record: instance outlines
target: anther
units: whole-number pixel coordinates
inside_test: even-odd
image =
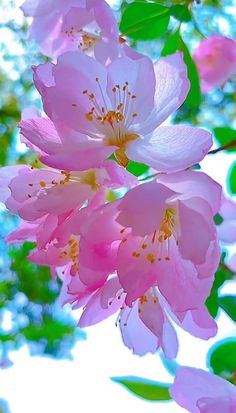
[[[146,257],[146,258],[150,263],[154,263],[155,261],[154,255],[152,253],[148,253]]]

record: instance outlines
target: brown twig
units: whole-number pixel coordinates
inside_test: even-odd
[[[223,150],[236,147],[236,140],[233,140],[233,141],[216,149],[212,150],[208,152],[208,156],[210,154],[215,154]]]

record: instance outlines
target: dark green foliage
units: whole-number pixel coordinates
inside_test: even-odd
[[[231,166],[228,176],[229,188],[232,194],[236,194],[236,162],[234,162]]]
[[[224,263],[223,260],[222,260],[218,269],[215,275],[215,279],[212,287],[210,295],[207,299],[205,303],[207,307],[209,312],[214,318],[217,316],[219,307],[219,302],[218,291],[219,289],[224,283],[226,281],[232,280],[233,276],[233,274]]]
[[[223,309],[234,322],[236,322],[236,296],[232,295],[226,295],[218,298],[218,302],[219,306]]]
[[[52,280],[49,269],[46,267],[36,265],[28,261],[27,257],[29,253],[34,246],[32,243],[26,243],[19,247],[15,247],[10,249],[11,264],[7,274],[5,273],[0,282],[0,305],[2,309],[11,313],[12,323],[11,329],[7,331],[0,327],[0,343],[4,348],[5,354],[10,349],[17,348],[25,342],[29,342],[30,348],[33,343],[32,351],[51,355],[58,357],[68,356],[71,348],[78,337],[84,337],[76,327],[75,322],[70,316],[63,313],[63,310],[58,308],[55,303],[59,293],[60,288],[60,284],[58,280]]]
[[[178,4],[180,5],[175,5],[170,8],[170,14],[178,20],[183,22],[187,22],[191,20],[192,16],[192,15],[187,5],[182,5]]]
[[[214,216],[214,219],[215,225],[219,225],[223,223],[223,219],[221,215],[218,213]]]
[[[125,7],[120,24],[120,30],[122,34],[136,40],[150,40],[159,38],[164,35],[167,29],[169,22],[170,16],[170,12],[169,8],[157,3],[152,3],[140,1],[136,1],[129,4]]]
[[[226,341],[224,340],[217,343],[210,349],[209,354],[209,363],[214,373],[221,376],[230,381],[234,382],[235,378],[236,364],[236,339],[232,337]]]
[[[18,290],[24,293],[27,298],[31,301],[41,304],[50,304],[54,302],[58,294],[59,285],[56,283],[54,289],[50,288],[51,277],[49,267],[38,266],[30,262],[27,258],[30,252],[34,248],[34,244],[29,242],[25,242],[21,248],[11,248],[9,252],[11,259],[11,268],[17,275],[18,285],[14,284],[14,287],[17,287]]]
[[[217,127],[219,128],[214,128],[214,135],[216,139],[220,146],[228,146],[225,150],[229,151],[230,152],[236,152],[236,130],[228,127]]]
[[[129,161],[127,168],[128,171],[134,175],[138,177],[146,173],[149,169],[150,168],[146,165],[141,163],[138,163],[133,161]]]

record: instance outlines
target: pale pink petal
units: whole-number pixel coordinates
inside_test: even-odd
[[[177,335],[174,328],[167,317],[165,317],[163,328],[162,342],[161,346],[165,355],[167,359],[172,359],[176,358],[178,350],[179,345],[178,344],[178,340]]]
[[[173,399],[182,407],[193,413],[201,413],[200,406],[205,405],[203,412],[206,413],[209,411],[205,409],[207,400],[210,401],[210,407],[216,399],[221,407],[227,406],[227,410],[221,410],[222,413],[234,413],[236,406],[236,391],[235,386],[218,376],[213,375],[203,370],[187,367],[182,367],[177,369],[175,380],[170,389],[170,393]],[[213,413],[211,409],[209,413]],[[228,402],[225,404],[225,399]]]
[[[105,272],[97,271],[93,271],[81,265],[81,262],[79,265],[79,271],[80,279],[84,285],[88,286],[91,289],[95,290],[103,285],[108,277],[109,273]]]
[[[113,283],[114,283],[113,279],[109,279],[105,285],[94,294],[84,308],[83,313],[78,323],[79,327],[86,327],[97,323],[107,318],[118,310],[122,304],[121,299],[117,297],[113,287]],[[101,297],[104,295],[109,296],[109,300],[106,308],[102,307],[101,299],[104,306],[104,299]]]
[[[168,260],[163,259],[157,263],[156,267],[157,269],[157,284],[161,293],[166,299],[173,311],[184,311],[197,308],[205,301],[209,294],[213,282],[211,277],[200,279],[199,280],[197,271],[193,264],[189,261],[182,259],[180,256],[174,241],[170,243],[170,259]]]
[[[116,147],[110,146],[97,148],[99,147],[92,148],[94,147],[90,146],[92,147],[85,150],[81,150],[77,151],[60,153],[54,155],[46,156],[41,156],[41,161],[45,164],[53,168],[62,169],[70,171],[81,171],[96,167],[100,167],[107,158],[113,153]]]
[[[215,336],[217,332],[217,325],[213,318],[210,315],[206,308],[202,304],[202,306],[194,310],[190,310],[185,313],[181,313],[175,312],[174,313],[177,318],[177,322],[182,328],[188,332],[193,336],[206,340]]]
[[[10,244],[15,243],[21,243],[25,241],[29,241],[34,242],[36,241],[36,234],[38,226],[38,224],[23,222],[22,222],[20,226],[20,227],[13,231],[5,238],[6,242]]]
[[[154,101],[155,79],[152,62],[149,58],[143,57],[142,59],[134,60],[126,56],[124,56],[111,63],[108,68],[108,72],[107,93],[110,98],[110,100],[113,104],[114,98],[114,93],[112,90],[117,83],[122,91],[119,93],[123,93],[122,89],[126,84],[128,82],[127,90],[135,97],[130,104],[132,107],[132,112],[136,114],[137,123],[144,120],[153,108]],[[144,83],[146,87],[142,87]]]
[[[52,154],[57,152],[61,150],[62,148],[61,142],[54,125],[49,118],[45,118],[35,117],[37,118],[22,120],[19,124],[20,132],[22,135],[21,141],[27,145],[30,148],[41,154]]]
[[[205,263],[196,266],[196,268],[198,272],[198,277],[201,278],[212,276],[216,271],[219,265],[221,254],[221,250],[219,244],[218,239],[211,241],[211,242],[206,255],[206,259]]]
[[[131,306],[135,300],[145,294],[146,291],[155,283],[157,275],[156,272],[156,266],[152,263],[146,259],[146,255],[140,256],[134,256],[135,251],[137,250],[141,242],[141,239],[137,237],[129,237],[127,241],[121,243],[118,252],[118,256],[117,271],[120,282],[124,290],[127,294],[126,299],[126,304]]]
[[[113,242],[112,244],[98,243],[99,244],[93,243],[89,243],[81,236],[80,245],[80,263],[86,267],[94,271],[98,271],[110,273],[115,271],[117,266],[117,256],[118,242]]]
[[[54,0],[49,0],[45,1],[39,0],[26,0],[21,7],[22,11],[24,12],[25,16],[43,16],[50,12],[54,9],[55,5],[55,4]]]
[[[211,207],[213,213],[215,214],[219,211],[221,203],[221,193],[222,189],[220,185],[215,181],[203,172],[197,171],[188,170],[172,174],[159,174],[156,181],[162,183],[174,191],[182,195],[177,198],[183,200],[193,198],[203,198]]]
[[[88,9],[94,7],[94,10],[95,20],[102,30],[102,36],[106,36],[107,38],[112,39],[118,41],[119,31],[118,32],[118,27],[116,19],[111,8],[106,2],[107,1],[97,1],[97,5],[93,0],[87,0],[87,5]]]
[[[147,119],[139,125],[138,130],[141,135],[145,135],[151,132],[181,106],[187,96],[189,89],[189,82],[187,76],[187,69],[183,59],[182,53],[177,53],[166,57],[162,58],[155,63],[154,67],[156,82],[155,100],[154,107]]]
[[[132,187],[136,185],[137,185],[138,181],[136,177],[130,173],[124,168],[118,165],[117,164],[116,162],[112,161],[104,161],[103,165],[107,172],[110,178],[110,180],[104,182],[105,185],[109,186],[109,188],[113,188],[115,189],[121,187],[128,186]]]
[[[202,215],[190,208],[180,201],[178,205],[178,209],[180,225],[180,235],[178,241],[178,247],[181,254],[183,258],[188,259],[197,264],[201,264],[205,262],[206,258],[206,254],[211,242],[214,238],[214,234],[211,233],[210,229],[211,229],[206,220]]]
[[[33,75],[34,83],[40,94],[42,94],[46,92],[47,88],[54,86],[55,84],[53,73],[53,69],[54,65],[52,63],[48,62],[47,63],[32,67],[33,71]],[[45,102],[45,106],[46,108],[46,104]],[[49,113],[51,113],[50,109]],[[47,115],[50,116],[49,114]]]
[[[28,166],[24,165],[13,165],[15,166],[10,166],[2,167],[0,171],[0,202],[1,202],[5,203],[10,196],[11,196],[11,192],[9,186],[12,180],[13,179],[17,176],[20,171],[24,172],[28,170]]]
[[[139,317],[150,331],[156,336],[159,344],[162,348],[166,357],[170,359],[176,357],[178,349],[178,344],[177,337],[175,331],[170,323],[161,306],[157,297],[154,296],[149,292],[144,295],[144,300],[141,299],[139,303]]]
[[[233,254],[230,259],[227,259],[227,265],[232,272],[236,274],[236,254]]]
[[[221,207],[219,212],[221,216],[222,216],[224,220],[236,220],[236,204],[232,199],[226,198],[222,193],[222,202]]]
[[[232,243],[236,242],[236,218],[235,221],[225,221],[216,227],[219,239],[221,241],[225,243]]]
[[[105,243],[108,244],[114,241],[119,240],[123,238],[123,234],[119,231],[122,230],[122,226],[116,222],[116,218],[118,213],[117,208],[120,201],[118,200],[112,202],[93,211],[87,220],[83,224],[80,230],[82,234],[90,244],[95,244]]]
[[[157,128],[153,133],[142,138],[131,141],[127,144],[126,155],[131,159],[138,162],[144,163],[158,171],[165,172],[176,172],[187,168],[200,162],[208,152],[212,144],[211,136],[209,132],[199,128],[187,126],[176,125],[174,126],[165,126]]]
[[[69,52],[65,53],[58,58],[58,63],[53,68],[53,75],[56,87],[47,88],[43,95],[44,107],[45,111],[52,120],[63,119],[64,123],[73,129],[85,134],[89,134],[93,132],[97,134],[97,129],[95,123],[88,120],[86,116],[93,106],[93,104],[89,98],[88,94],[95,94],[99,107],[106,106],[106,102],[104,102],[104,98],[101,93],[101,89],[106,91],[107,77],[106,68],[98,62],[78,50],[75,52]],[[88,93],[82,93],[86,90]]]
[[[120,327],[123,341],[126,346],[134,352],[132,353],[142,356],[149,352],[154,354],[158,349],[159,345],[156,337],[144,324],[140,319],[138,313],[138,303],[136,302],[132,308],[127,307],[121,311],[120,320]]]
[[[149,182],[136,187],[127,192],[120,202],[118,209],[120,212],[116,220],[120,224],[125,227],[131,227],[133,235],[144,236],[152,233],[156,230],[159,229],[162,218],[167,205],[166,203],[167,199],[174,195],[174,192],[162,185],[155,182]]]

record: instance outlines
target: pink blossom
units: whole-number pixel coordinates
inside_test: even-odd
[[[7,242],[21,242],[28,240],[37,242],[37,248],[29,255],[30,260],[42,265],[49,265],[53,271],[57,267],[68,266],[73,274],[78,271],[79,236],[80,224],[93,209],[106,202],[106,189],[116,189],[124,186],[136,184],[136,178],[112,161],[104,161],[103,167],[79,172],[70,172],[55,170],[49,168],[33,169],[25,165],[2,168],[0,174],[1,193],[0,198],[11,212],[16,213],[24,220],[20,228],[7,236]],[[81,279],[86,279],[85,283],[89,286],[92,271],[88,269],[86,276],[82,275],[87,271],[80,266]],[[93,279],[106,279],[109,274],[99,271]]]
[[[196,336],[206,339],[216,334],[216,324],[206,311],[200,308],[194,311],[188,310],[182,313],[179,319],[168,305],[155,286],[150,289],[142,296],[135,300],[131,307],[127,306],[125,302],[126,294],[119,282],[117,277],[110,278],[99,288],[93,288],[95,285],[90,284],[90,293],[86,286],[82,284],[79,275],[65,280],[62,292],[62,303],[70,302],[74,308],[79,308],[83,306],[82,314],[78,324],[81,327],[86,327],[100,322],[118,311],[117,324],[120,328],[124,344],[133,351],[134,354],[143,355],[149,352],[154,353],[161,347],[167,358],[175,358],[178,350],[178,342],[175,330],[172,324],[171,319],[187,331]],[[198,320],[196,316],[192,317],[192,322],[186,322],[194,312],[200,315]]]
[[[236,413],[236,390],[235,386],[220,377],[199,369],[187,367],[182,367],[177,370],[174,384],[170,387],[170,393],[173,399],[182,407],[191,413]]]
[[[81,150],[87,151],[87,163],[95,151],[104,159],[114,152],[121,165],[126,166],[129,159],[139,162],[143,162],[159,171],[172,172],[184,169],[200,161],[208,151],[211,145],[211,138],[208,132],[201,129],[183,125],[171,126],[160,126],[165,119],[182,104],[188,92],[189,88],[185,65],[181,53],[160,59],[154,66],[147,57],[140,57],[132,58],[125,56],[115,60],[109,65],[104,68],[99,62],[80,52],[68,52],[59,57],[56,65],[49,63],[41,65],[34,69],[35,84],[42,97],[45,111],[50,120],[60,137],[60,154],[55,146],[47,151],[48,155],[42,155],[41,160],[50,166],[62,169],[68,169],[69,165],[79,164],[81,157],[77,158]],[[35,144],[36,136],[40,135],[40,146],[46,148],[46,141],[38,126],[36,134],[33,122],[28,121],[26,129],[24,122],[20,124],[24,137],[27,133],[27,140]],[[77,151],[74,150],[77,141]]]
[[[209,294],[215,272],[219,262],[220,253],[213,218],[220,206],[221,189],[219,185],[201,172],[187,171],[176,174],[159,175],[156,182],[149,182],[138,186],[128,191],[122,199],[101,207],[94,211],[81,229],[81,263],[94,270],[117,271],[120,282],[126,294],[126,304],[131,306],[134,301],[154,285],[156,285],[173,310],[177,313],[191,309],[199,308],[199,303],[203,303]]]
[[[102,168],[95,168],[84,171],[77,172],[61,171],[49,168],[33,169],[27,166],[22,166],[19,168],[12,167],[4,168],[0,173],[0,178],[8,172],[10,177],[8,181],[3,182],[2,187],[5,192],[7,186],[10,190],[7,197],[2,198],[9,210],[17,214],[25,220],[33,222],[49,214],[57,216],[64,213],[69,213],[74,210],[78,210],[88,201],[92,201],[93,198],[99,196],[98,192],[104,193],[105,188],[119,188],[126,185],[135,184],[136,179],[113,161],[104,161]]]
[[[197,47],[194,52],[194,58],[197,65],[201,81],[201,86],[203,93],[205,93],[213,89],[224,85],[224,84],[230,77],[236,73],[236,41],[219,35],[214,35],[209,38],[202,40]]]
[[[224,196],[222,196],[222,200],[221,207],[219,211],[219,213],[223,220],[223,222],[218,225],[217,226],[217,230],[220,241],[227,243],[234,243],[236,240],[236,203],[232,200]]]
[[[28,35],[38,43],[43,53],[52,57],[56,57],[68,50],[81,50],[87,53],[94,54],[97,59],[105,63],[107,59],[112,59],[117,55],[118,45],[118,29],[116,20],[113,14],[112,10],[104,0],[53,0],[37,0],[39,1],[26,0],[21,8],[26,16],[32,16],[33,20]]]

